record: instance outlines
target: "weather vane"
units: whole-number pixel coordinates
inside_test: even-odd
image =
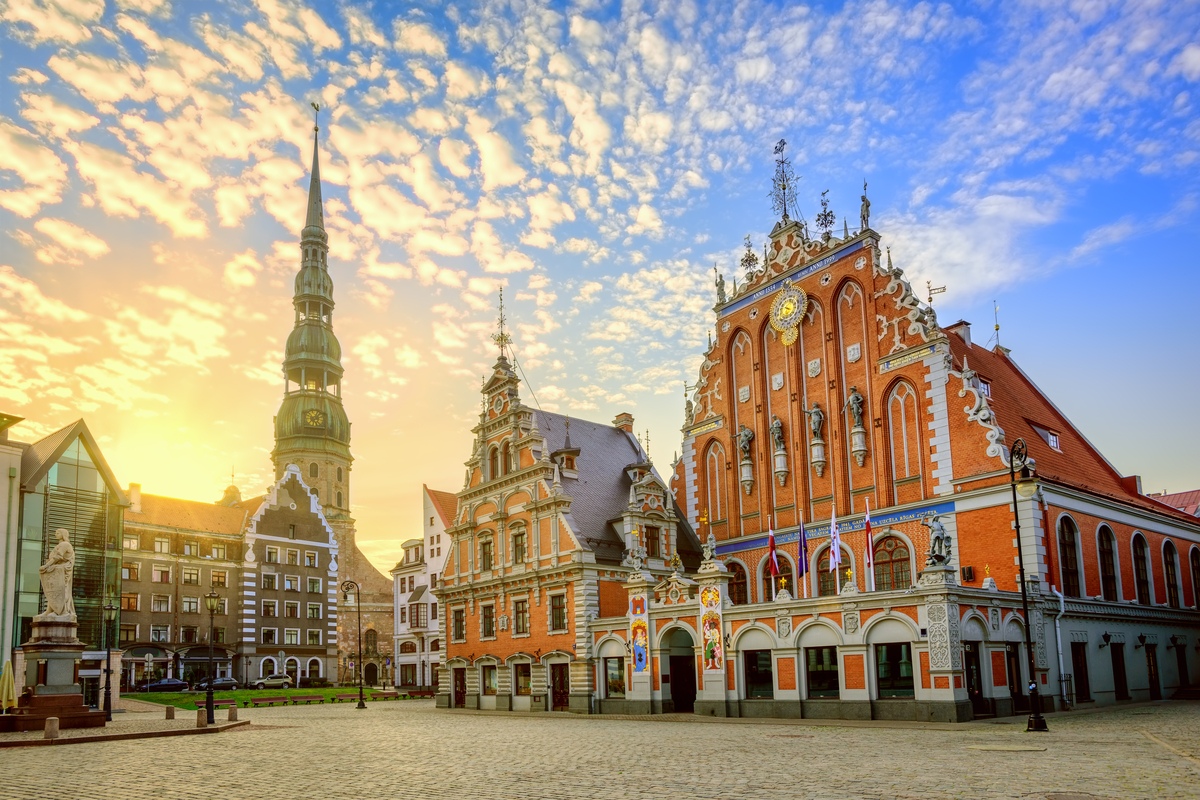
[[[931,280],[926,281],[928,297],[927,304],[932,305],[934,296],[938,294],[946,292],[946,286],[937,287],[933,287]]]
[[[498,333],[492,335],[492,340],[496,343],[500,350],[500,355],[504,357],[506,347],[511,344],[512,339],[505,331],[505,324],[506,320],[504,312],[503,299],[503,288],[501,287],[499,291],[499,304]]]
[[[311,102],[310,104],[314,111],[314,131],[319,131],[319,126],[318,121],[320,106],[315,102]]]
[[[822,237],[823,241],[828,242],[831,236],[831,232],[833,227],[836,222],[836,214],[829,207],[828,188],[821,193],[821,203],[822,211],[818,213],[815,220],[818,228],[822,231]]]
[[[796,179],[789,159],[783,155],[787,142],[781,138],[774,148],[775,160],[776,167],[772,182],[772,190],[770,194],[773,210],[781,215],[783,221],[789,221],[789,208],[796,209],[796,202],[794,184]]]

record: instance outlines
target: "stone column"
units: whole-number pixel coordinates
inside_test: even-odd
[[[731,670],[735,667],[728,662],[725,647],[726,638],[732,632],[727,630],[723,620],[723,607],[728,595],[729,574],[723,563],[710,558],[703,562],[697,574],[699,615],[700,650],[702,670],[695,705],[695,714],[722,717],[728,716],[726,680],[726,670]]]
[[[626,587],[629,598],[630,654],[633,659],[631,681],[626,693],[628,710],[632,714],[649,714],[652,710],[653,689],[651,653],[651,639],[649,607],[653,592],[653,579],[649,574],[637,569],[627,578]]]
[[[955,590],[958,586],[956,569],[947,563],[925,567],[918,581],[918,589],[925,594],[925,603],[922,614],[928,634],[929,688],[922,691],[927,697],[927,720],[932,721],[952,722],[967,721],[973,718],[970,700],[967,693],[961,658],[960,611]],[[919,655],[914,651],[915,684],[919,685],[922,678]]]

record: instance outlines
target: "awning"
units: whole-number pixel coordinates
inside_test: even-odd
[[[413,603],[422,599],[426,593],[426,585],[418,585],[408,599],[408,603]]]

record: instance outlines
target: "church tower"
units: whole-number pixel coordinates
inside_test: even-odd
[[[324,226],[318,155],[318,126],[314,125],[314,143],[306,222],[301,234],[301,266],[294,283],[294,327],[286,342],[284,362],[285,394],[275,421],[275,445],[272,456],[276,478],[281,477],[289,464],[297,464],[308,486],[316,489],[328,519],[348,517],[350,501],[350,425],[341,399],[341,347],[333,330],[333,285],[328,268],[328,238]]]
[[[337,569],[338,586],[349,579],[358,584],[357,609],[340,591],[337,618],[338,670],[335,681],[353,684],[360,669],[367,685],[385,684],[393,679],[391,655],[394,627],[394,606],[391,579],[379,572],[357,548],[355,522],[350,513],[350,425],[340,395],[342,379],[341,347],[333,330],[333,285],[328,266],[328,237],[324,227],[319,161],[319,126],[314,125],[314,144],[306,220],[300,236],[301,264],[294,283],[294,323],[286,343],[284,359],[285,394],[275,420],[275,445],[271,455],[277,480],[283,476],[289,464],[296,464],[305,483],[316,492],[325,517],[338,542]],[[361,612],[362,660],[357,664],[359,611]]]

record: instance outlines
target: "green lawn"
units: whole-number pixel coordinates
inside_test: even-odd
[[[261,690],[243,689],[232,691],[214,691],[214,699],[235,699],[240,707],[245,705],[251,697],[262,696],[319,695],[329,700],[339,694],[357,694],[357,687],[327,687],[319,688],[268,689]],[[171,705],[184,709],[196,709],[205,703],[206,693],[202,691],[184,692],[123,693],[123,697],[166,705]],[[380,691],[364,687],[364,698],[370,702],[372,691]]]

